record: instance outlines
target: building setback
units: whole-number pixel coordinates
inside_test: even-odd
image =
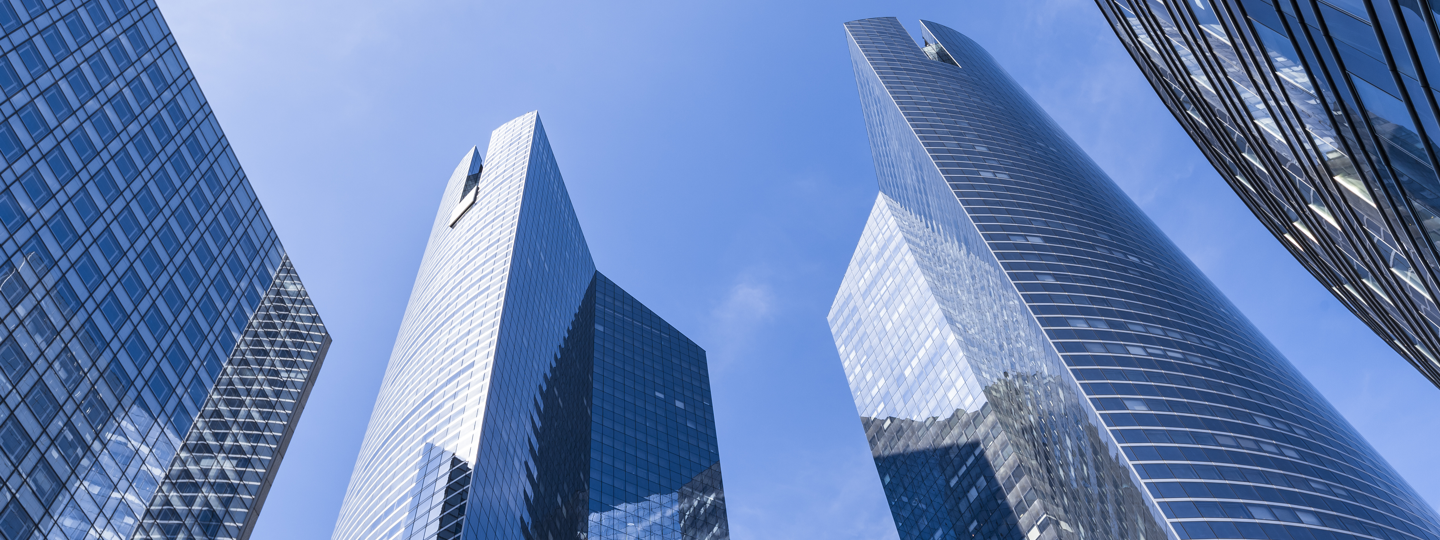
[[[704,351],[596,270],[538,115],[532,111],[494,130],[483,162],[477,148],[467,153],[448,182],[334,535],[337,540],[386,540],[639,538],[717,540],[729,538]]]
[[[176,538],[245,539],[250,534],[331,340],[154,2],[128,0],[50,1],[0,2],[0,116],[0,305],[4,314],[0,340],[0,538]]]
[[[1440,387],[1440,310],[1435,300],[1440,290],[1440,178],[1435,170],[1440,126],[1435,91],[1440,80],[1440,56],[1436,50],[1436,12],[1423,0],[1407,0],[1396,3],[1359,0],[1195,0],[1188,2],[1097,0],[1108,21],[1161,97],[1207,157],[1261,221],[1322,284],[1433,383]]]
[[[880,186],[878,198],[830,314],[830,323],[901,538],[1278,538],[1283,539],[1438,538],[1436,514],[1001,68],[975,42],[944,26],[922,20],[923,48],[892,17],[849,22],[846,27]]]

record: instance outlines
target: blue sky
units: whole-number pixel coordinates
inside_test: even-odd
[[[708,350],[731,525],[735,539],[882,539],[896,536],[824,318],[877,192],[842,22],[868,16],[897,16],[915,33],[920,17],[952,26],[984,45],[1432,504],[1440,500],[1440,473],[1427,449],[1440,446],[1440,394],[1318,285],[1239,202],[1164,108],[1089,0],[894,2],[667,2],[431,1],[427,2],[159,0],[163,11],[335,340],[254,535],[269,540],[328,538],[333,527],[445,181],[468,147],[485,144],[492,129],[523,112],[539,109],[599,269]]]

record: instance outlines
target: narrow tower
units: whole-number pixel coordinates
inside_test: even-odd
[[[337,540],[564,539],[659,538],[719,540],[729,538],[704,351],[596,270],[538,116],[533,111],[494,130],[483,163],[477,148],[467,152],[447,185],[334,535]]]
[[[331,339],[153,0],[0,2],[0,113],[0,277],[0,485],[0,538],[244,539],[250,535]]]
[[[948,28],[922,20],[925,46],[918,46],[897,20],[883,17],[846,23],[881,192],[832,309],[829,320],[901,538],[1131,538],[1434,539],[1440,531],[1435,513],[1000,67],[976,43]]]

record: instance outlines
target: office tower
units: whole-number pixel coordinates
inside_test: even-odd
[[[922,20],[923,49],[891,17],[846,23],[881,192],[830,314],[830,323],[901,538],[1108,538],[1432,539],[1440,537],[1440,518],[1079,148],[978,45],[951,29]]]
[[[0,341],[0,539],[175,538],[238,539],[248,538],[331,340],[153,1],[121,0],[0,2],[0,110],[6,119],[0,123],[0,231],[0,289],[4,313]]]
[[[1359,0],[1193,0],[1185,2],[1098,0],[1103,12],[1162,99],[1220,173],[1273,234],[1336,297],[1436,385],[1440,385],[1440,314],[1435,300],[1440,282],[1440,177],[1436,174],[1437,139],[1440,135],[1435,91],[1440,72],[1433,1],[1407,0],[1396,3]]]
[[[705,354],[698,346],[596,270],[538,114],[532,111],[494,130],[483,160],[477,148],[467,152],[448,181],[334,535],[337,540],[562,539],[634,538],[716,540],[729,538]]]

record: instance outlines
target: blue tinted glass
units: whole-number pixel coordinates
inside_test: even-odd
[[[75,70],[65,77],[72,91],[78,100],[82,103],[90,100],[94,95],[94,91],[84,73],[80,70]]]
[[[9,161],[13,163],[23,154],[24,148],[21,142],[10,127],[9,123],[0,122],[0,155],[2,155]]]
[[[143,82],[137,79],[127,85],[128,89],[142,111],[154,100],[150,92]]]
[[[89,16],[91,21],[97,28],[102,30],[109,26],[110,22],[106,13],[102,7],[98,4],[96,0],[91,0],[85,3],[84,8],[86,12]]]
[[[109,103],[111,109],[122,124],[127,124],[135,119],[135,114],[129,103],[125,98],[123,94],[117,94]]]
[[[83,44],[91,38],[91,35],[80,15],[79,12],[73,12],[66,16],[64,20],[66,27],[74,41],[78,44]]]
[[[36,169],[31,169],[21,176],[20,183],[33,204],[38,207],[44,205],[52,196],[52,192],[48,184],[42,175]]]
[[[21,89],[22,85],[13,67],[7,58],[0,57],[0,91],[3,91],[7,97],[13,95]]]
[[[89,66],[91,72],[102,88],[108,85],[114,76],[108,64],[102,55],[97,54],[90,57],[85,63]]]
[[[62,250],[68,251],[71,246],[80,238],[64,212],[57,212],[51,219],[48,225],[49,229]]]
[[[48,88],[43,94],[45,101],[49,106],[52,113],[58,120],[62,121],[74,112],[63,91],[62,91],[58,85]]]
[[[41,31],[41,37],[47,46],[53,57],[58,58],[64,57],[70,55],[70,49],[66,41],[56,26],[51,26]]]
[[[26,68],[33,77],[37,77],[48,69],[48,65],[39,51],[32,42],[26,41],[16,48],[16,52],[19,56]]]
[[[7,32],[15,31],[22,23],[13,9],[8,2],[0,3],[0,28],[2,28]]]
[[[82,163],[86,163],[95,156],[98,152],[86,131],[84,129],[73,131],[67,139],[71,144],[72,148],[78,156]]]
[[[16,233],[24,221],[25,215],[16,199],[7,191],[0,192],[0,224],[3,224],[10,233]]]
[[[106,202],[113,202],[119,194],[119,188],[115,183],[108,169],[103,168],[96,172],[92,179],[95,185]]]
[[[108,116],[102,113],[91,116],[91,126],[104,144],[108,144],[118,133],[114,127]]]
[[[76,274],[89,291],[94,291],[99,284],[103,282],[103,275],[99,268],[90,256],[87,254],[81,256],[75,266]]]
[[[22,108],[17,115],[26,128],[31,138],[37,140],[49,133],[50,128],[48,123],[35,105],[31,103]]]
[[[96,244],[105,260],[112,265],[117,264],[123,258],[124,253],[118,242],[110,231],[107,230],[100,233],[96,240]]]
[[[137,55],[143,56],[149,47],[140,30],[138,27],[132,27],[125,32],[126,38]]]
[[[52,172],[62,184],[74,176],[76,172],[75,168],[68,155],[62,148],[57,146],[56,148],[47,153],[44,159]]]
[[[107,44],[106,48],[109,53],[112,60],[122,71],[126,69],[131,65],[132,61],[128,53],[119,41],[112,41]]]

